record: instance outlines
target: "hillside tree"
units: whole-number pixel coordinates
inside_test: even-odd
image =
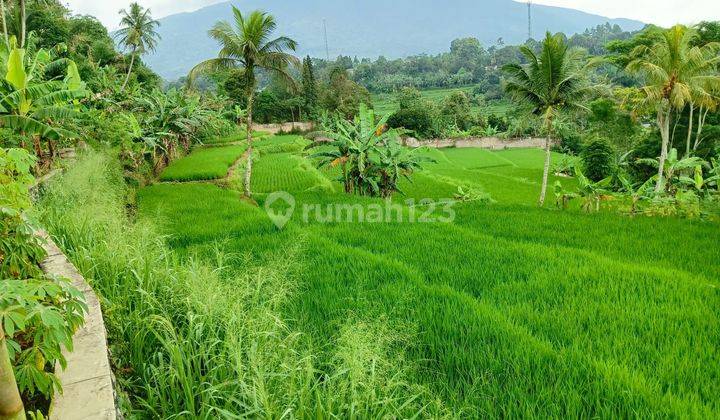
[[[234,25],[226,21],[217,22],[208,33],[214,39],[220,43],[221,47],[217,57],[199,63],[191,70],[188,79],[191,84],[198,74],[231,69],[240,69],[246,87],[247,103],[247,140],[248,146],[244,177],[244,192],[246,197],[251,197],[251,187],[253,140],[252,136],[253,118],[253,102],[257,85],[257,71],[261,69],[273,75],[286,80],[291,86],[295,83],[288,70],[289,65],[299,65],[299,60],[286,51],[295,51],[297,42],[285,36],[271,38],[277,26],[274,16],[258,10],[245,15],[233,5]]]
[[[317,102],[318,96],[316,83],[313,66],[311,58],[308,56],[303,60],[302,81],[303,104],[305,111],[310,118],[314,118],[317,108]]]
[[[153,19],[149,9],[144,9],[137,3],[131,3],[129,10],[123,9],[120,13],[122,17],[121,22],[121,27],[117,33],[121,45],[130,50],[131,59],[121,91],[124,91],[128,83],[130,75],[132,71],[136,56],[155,51],[160,35],[156,32],[159,26],[159,22]]]
[[[569,47],[563,34],[552,34],[547,32],[538,56],[530,46],[521,46],[520,51],[525,57],[528,64],[524,66],[519,64],[509,64],[503,67],[503,71],[507,74],[509,79],[505,88],[514,100],[528,106],[533,114],[541,118],[546,136],[545,143],[545,159],[539,205],[544,205],[551,159],[550,147],[553,136],[553,125],[559,114],[575,109],[584,109],[582,102],[591,90],[587,78],[588,65],[583,51]]]

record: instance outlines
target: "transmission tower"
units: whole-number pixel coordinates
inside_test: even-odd
[[[527,2],[528,18],[528,40],[532,39],[532,16],[531,12],[532,0],[528,0]]]

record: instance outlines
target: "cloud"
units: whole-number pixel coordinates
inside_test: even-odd
[[[102,1],[94,0],[65,0],[70,9],[74,13],[92,15],[96,17],[107,27],[111,30],[117,29],[118,24],[120,19],[119,14],[120,10],[128,7],[133,0],[106,0]],[[149,7],[154,17],[159,18],[172,14],[196,10],[203,7],[226,0],[136,0],[144,7]]]
[[[624,17],[665,26],[670,26],[676,23],[696,23],[702,20],[720,20],[720,1],[716,0],[533,0],[533,3],[571,8],[614,18]],[[94,15],[110,29],[116,29],[119,21],[118,12],[129,5],[132,0],[65,0],[74,13]],[[141,0],[140,3],[145,7],[149,7],[156,18],[164,17],[171,14],[195,10],[211,4],[218,3],[225,0]]]

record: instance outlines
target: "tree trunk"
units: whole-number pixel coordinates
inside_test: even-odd
[[[701,107],[698,116],[698,124],[695,141],[693,147],[693,151],[696,151],[698,147],[702,140],[701,137],[707,115],[709,111],[707,107],[703,113],[703,107]]]
[[[690,102],[690,112],[689,117],[688,130],[686,142],[686,152],[685,156],[688,157],[690,156],[691,146],[691,141],[693,128],[693,124],[694,120],[693,121],[694,111],[694,103]]]
[[[123,92],[125,89],[128,83],[129,79],[133,66],[135,58],[135,51],[134,48],[131,54],[131,59],[125,79],[120,91]]]
[[[19,44],[19,48],[24,48],[26,40],[26,13],[25,0],[19,0],[20,12],[20,24],[21,26],[20,31]]]
[[[5,12],[5,7],[4,0],[0,0],[0,12],[2,21],[4,41],[8,51],[10,50],[10,46],[8,33]]]
[[[43,154],[42,147],[39,136],[38,135],[34,135],[32,136],[33,140],[33,145],[36,156],[38,160],[40,163],[43,159]]]
[[[670,134],[669,119],[670,110],[669,105],[667,110],[661,107],[658,111],[657,116],[657,123],[660,130],[662,140],[661,143],[661,153],[658,164],[658,180],[655,188],[655,192],[658,193],[662,191],[664,187],[664,178],[663,180],[666,159],[668,154],[668,146]]]
[[[673,121],[673,127],[672,132],[669,139],[669,143],[668,150],[674,147],[674,142],[676,130],[680,119],[678,115],[673,117],[672,111],[669,111],[668,121]]]
[[[253,153],[253,140],[252,136],[253,120],[253,111],[254,89],[255,88],[251,87],[248,96],[247,119],[247,144],[248,142],[247,159],[244,175],[244,193],[247,198],[251,197],[252,155]]]
[[[546,196],[549,173],[551,159],[550,144],[550,139],[549,134],[545,141],[545,160],[544,164],[543,177],[541,191],[539,201],[539,206],[543,207],[545,200]]]
[[[24,406],[17,386],[14,373],[7,348],[4,332],[0,324],[0,420],[25,420]]]

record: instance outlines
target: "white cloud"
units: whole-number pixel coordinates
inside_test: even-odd
[[[533,0],[534,3],[572,8],[613,18],[620,17],[636,19],[646,22],[669,26],[676,23],[694,23],[704,20],[720,20],[720,0]],[[64,0],[75,14],[88,14],[98,17],[109,29],[116,29],[119,19],[118,14],[119,10],[128,6],[133,0]],[[194,10],[223,0],[139,0],[142,5],[150,8],[156,18],[162,17],[176,13]]]
[[[121,9],[127,8],[129,4],[135,1],[139,2],[143,7],[149,7],[154,17],[157,18],[163,17],[171,14],[196,10],[208,5],[221,2],[227,0],[63,0],[73,13],[92,15],[96,17],[107,27],[112,30],[117,29],[120,18],[119,13]]]
[[[677,23],[693,24],[703,20],[720,20],[720,1],[716,0],[533,0],[533,3],[571,8],[613,18],[625,18],[636,19],[648,23],[652,23],[664,26],[671,26]]]

